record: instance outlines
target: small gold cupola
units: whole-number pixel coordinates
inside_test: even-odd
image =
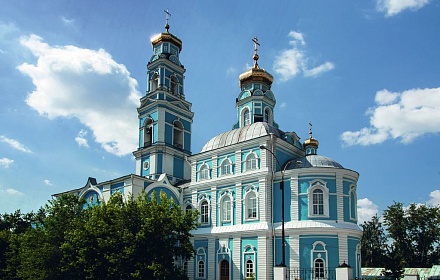
[[[312,125],[312,124],[313,123],[309,122],[310,129],[309,130],[309,138],[304,141],[303,146],[307,155],[315,155],[317,154],[317,150],[319,145],[319,141],[317,139],[313,138]]]
[[[271,86],[273,81],[273,76],[269,73],[259,67],[258,62],[259,57],[258,54],[258,46],[260,46],[259,42],[257,37],[254,37],[252,41],[254,42],[254,53],[253,57],[254,63],[253,67],[249,70],[243,73],[239,76],[240,86],[241,89],[243,90],[247,84],[254,82],[260,82],[266,85],[268,85],[267,86],[269,90]]]

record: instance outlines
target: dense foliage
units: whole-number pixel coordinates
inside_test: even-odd
[[[13,214],[0,215],[0,279],[116,279],[187,279],[180,264],[192,257],[193,250],[190,231],[196,228],[197,212],[183,212],[179,205],[162,193],[157,197],[155,193],[150,200],[140,195],[138,199],[128,199],[126,202],[120,193],[115,193],[109,202],[98,206],[88,207],[84,201],[73,195],[67,195],[52,200],[36,214],[23,214],[18,211]]]
[[[412,204],[408,207],[404,207],[402,203],[396,202],[385,210],[383,214],[383,222],[380,222],[378,217],[374,216],[371,221],[367,221],[362,224],[364,234],[361,242],[362,248],[362,267],[381,267],[385,268],[385,274],[395,279],[399,279],[401,276],[405,267],[410,268],[429,267],[440,263],[440,207],[431,207],[421,204]]]

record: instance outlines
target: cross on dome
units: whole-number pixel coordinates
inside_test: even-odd
[[[166,14],[166,23],[165,28],[167,33],[169,33],[169,26],[170,28],[169,23],[169,16],[171,16],[171,14],[170,14],[168,9],[164,10],[164,11]]]
[[[254,61],[254,65],[253,68],[259,69],[258,62],[257,62],[259,58],[257,51],[258,53],[258,47],[256,46],[260,46],[260,42],[259,44],[258,39],[256,36],[251,40],[254,42],[254,53],[253,57]]]

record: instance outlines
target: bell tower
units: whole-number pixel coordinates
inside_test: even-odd
[[[185,68],[180,62],[179,56],[182,49],[182,41],[169,32],[169,12],[165,9],[166,18],[165,32],[158,34],[151,39],[153,54],[147,65],[147,88],[146,95],[141,98],[141,104],[138,109],[139,127],[139,143],[138,150],[133,152],[136,159],[136,174],[153,179],[158,179],[161,174],[166,173],[170,182],[175,183],[184,180],[190,179],[190,166],[186,159],[191,153],[191,137],[192,123],[194,114],[191,110],[192,104],[185,100],[184,89],[184,78]]]
[[[239,128],[258,122],[265,122],[274,127],[278,127],[274,120],[274,109],[276,102],[275,96],[271,90],[271,86],[273,81],[273,76],[265,70],[260,68],[258,64],[258,46],[260,46],[257,36],[253,38],[254,48],[254,53],[253,57],[254,63],[252,68],[239,76],[239,83],[241,91],[236,101],[237,117],[237,122],[232,128]]]

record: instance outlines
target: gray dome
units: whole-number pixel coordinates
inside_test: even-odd
[[[342,165],[330,158],[324,156],[318,155],[308,155],[298,159],[295,168],[299,168],[320,167],[340,168],[344,168]]]
[[[265,122],[257,122],[240,128],[225,132],[214,137],[205,144],[201,152],[205,152],[224,147],[256,138],[267,135],[272,134],[275,136],[280,137],[280,131],[276,128],[270,125]]]

